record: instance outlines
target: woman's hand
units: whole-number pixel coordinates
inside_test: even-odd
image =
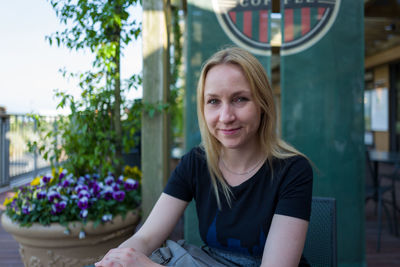
[[[103,259],[95,264],[96,267],[151,267],[162,266],[153,262],[144,254],[132,248],[116,248],[110,250],[103,258]]]
[[[96,267],[128,267],[143,266],[148,267],[157,266],[161,266],[151,261],[147,256],[151,254],[156,248],[160,247],[172,231],[179,219],[182,215],[188,203],[184,201],[162,193],[160,197],[146,221],[136,234],[121,244],[118,248],[112,249],[106,254],[102,260],[95,264]]]

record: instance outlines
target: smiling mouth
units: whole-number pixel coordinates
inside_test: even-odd
[[[221,132],[226,135],[231,135],[236,133],[242,128],[238,127],[240,128],[228,129],[220,129]]]

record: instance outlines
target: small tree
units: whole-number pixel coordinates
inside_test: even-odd
[[[131,106],[122,96],[124,92],[141,83],[139,75],[134,75],[121,84],[120,63],[122,51],[133,39],[137,39],[141,31],[141,24],[131,17],[128,11],[131,6],[139,4],[141,0],[49,0],[61,23],[66,26],[65,30],[54,33],[46,38],[51,44],[63,45],[72,50],[88,49],[96,55],[91,70],[81,74],[68,74],[65,70],[63,75],[69,75],[80,78],[79,86],[82,88],[81,99],[77,100],[72,95],[61,92],[56,93],[61,99],[58,107],[70,106],[71,114],[63,120],[59,128],[63,142],[60,147],[55,148],[54,160],[58,161],[63,152],[68,157],[64,165],[69,171],[77,175],[99,171],[104,174],[110,170],[118,174],[122,171],[122,155],[124,147],[127,151],[134,145],[133,133],[140,127],[140,102]],[[43,152],[47,157],[53,148],[40,147],[39,151]],[[53,137],[58,133],[50,132],[45,137]],[[128,110],[124,118],[122,112]],[[38,146],[34,142],[32,146]]]

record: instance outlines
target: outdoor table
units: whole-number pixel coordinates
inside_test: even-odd
[[[375,201],[377,200],[378,188],[380,187],[379,170],[379,163],[394,164],[392,165],[400,166],[400,153],[398,152],[376,151],[378,150],[370,150],[368,151],[370,160],[373,164],[373,179],[374,193],[374,197]],[[395,235],[397,236],[398,234],[396,224],[397,224],[396,219],[396,215],[393,219],[394,221]],[[396,204],[397,203],[393,203],[394,214],[399,210]]]
[[[370,160],[373,164],[373,174],[374,184],[375,186],[379,185],[378,174],[379,176],[379,163],[384,163],[391,164],[395,165],[396,163],[400,163],[400,153],[398,152],[376,151],[378,150],[369,150],[369,156]]]

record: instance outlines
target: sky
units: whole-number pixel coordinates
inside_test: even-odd
[[[82,72],[90,70],[92,61],[94,57],[89,51],[71,51],[64,47],[50,46],[44,37],[64,28],[59,22],[49,2],[45,0],[14,0],[10,1],[0,1],[0,55],[1,59],[0,68],[0,107],[5,107],[8,114],[17,114],[34,113],[44,115],[50,115],[69,112],[65,110],[55,110],[59,101],[55,96],[54,90],[58,89],[69,93],[78,97],[80,93],[76,80],[69,81],[61,76],[59,70],[63,68],[71,72]],[[121,75],[123,79],[135,73],[141,73],[142,63],[141,40],[130,43],[125,49],[121,64]],[[130,99],[141,97],[141,90],[133,90],[126,96]],[[141,8],[133,8],[131,12],[141,20]]]

